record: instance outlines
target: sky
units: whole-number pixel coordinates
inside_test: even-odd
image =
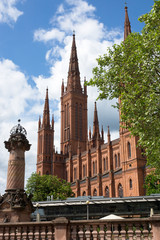
[[[9,139],[11,128],[17,124],[17,120],[21,118],[21,124],[27,131],[27,138],[32,145],[30,151],[26,152],[26,180],[36,169],[37,141],[38,120],[40,114],[42,117],[46,88],[48,87],[49,91],[50,107],[50,114],[54,114],[55,122],[55,147],[59,152],[60,140],[60,89],[63,78],[66,85],[73,31],[75,31],[78,57],[82,84],[85,76],[88,81],[92,76],[92,70],[96,65],[96,58],[105,53],[108,47],[112,47],[113,44],[118,44],[123,40],[124,22],[124,12],[125,0],[20,0],[1,0],[0,3],[0,193],[3,194],[6,188],[7,170],[9,155],[3,144]],[[107,126],[110,126],[112,140],[119,137],[118,120],[118,111],[112,107],[115,102],[99,101],[97,103],[99,122],[101,128],[102,124],[105,132],[105,140],[107,135]],[[139,16],[150,11],[154,1],[152,0],[127,0],[128,11],[131,24],[132,31],[139,32],[143,29],[143,24],[138,21]],[[94,103],[98,95],[96,87],[88,87],[88,125],[92,127],[93,123],[93,115]]]

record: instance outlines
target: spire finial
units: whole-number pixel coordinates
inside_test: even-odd
[[[125,0],[125,7],[127,7],[127,2]]]
[[[75,35],[75,30],[73,30],[73,35]]]
[[[126,9],[128,9],[126,1],[125,2],[125,16],[124,31],[124,42],[127,37],[131,32],[131,28],[128,14],[128,10]]]

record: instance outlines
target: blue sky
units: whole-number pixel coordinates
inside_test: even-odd
[[[77,48],[82,82],[85,76],[88,80],[92,75],[92,69],[96,64],[96,58],[105,52],[107,48],[115,43],[119,43],[123,40],[124,20],[124,0],[35,0],[1,0],[0,3],[0,103],[0,129],[1,133],[0,138],[0,193],[4,191],[6,185],[6,181],[8,154],[3,142],[9,138],[9,132],[13,125],[17,124],[17,119],[22,118],[22,124],[26,129],[28,133],[28,138],[32,146],[31,150],[26,155],[26,179],[36,169],[37,125],[38,118],[43,112],[43,106],[46,86],[49,88],[50,106],[51,114],[54,113],[55,119],[55,146],[59,150],[60,124],[60,89],[62,77],[66,83],[72,39],[72,33],[75,29]],[[118,136],[118,113],[112,108],[110,103],[103,101],[98,103],[99,124],[104,126],[104,131],[110,124],[112,139]],[[128,0],[127,2],[132,31],[141,31],[143,24],[138,22],[138,17],[144,13],[149,12],[154,2],[153,0]],[[97,96],[97,89],[89,87],[88,92],[88,122],[92,127],[93,115],[93,104]]]

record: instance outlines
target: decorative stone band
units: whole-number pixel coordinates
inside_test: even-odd
[[[26,135],[24,135],[20,133],[19,134],[11,135],[9,139],[9,140],[4,142],[6,150],[7,148],[10,153],[12,151],[10,150],[22,149],[24,151],[29,151],[30,149],[31,144],[29,144],[29,142],[25,136]]]

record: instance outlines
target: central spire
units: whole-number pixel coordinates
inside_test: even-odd
[[[73,32],[73,38],[71,52],[69,67],[68,76],[67,87],[67,91],[82,91],[80,80],[80,76],[78,60],[77,53],[75,37],[75,32]]]
[[[44,108],[43,115],[43,127],[50,127],[50,119],[49,106],[48,91],[48,87],[46,90],[46,95]]]
[[[131,32],[131,27],[128,15],[128,9],[127,11],[128,7],[126,5],[125,8],[125,17],[124,32],[124,41]]]

